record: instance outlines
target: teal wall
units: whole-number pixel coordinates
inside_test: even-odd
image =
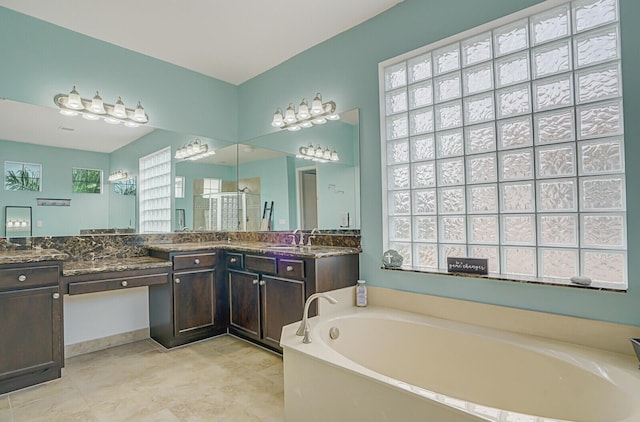
[[[79,234],[81,229],[110,227],[108,207],[110,192],[110,186],[106,179],[109,173],[109,158],[108,154],[42,146],[0,140],[0,163],[2,167],[0,207],[3,221],[4,221],[4,206],[32,206],[33,236]],[[42,165],[41,192],[23,191],[4,191],[4,161],[30,162]],[[88,194],[72,193],[72,171],[73,167],[103,170],[102,194]],[[71,199],[71,206],[36,206],[36,198],[62,198]],[[4,229],[0,235],[4,236]],[[41,227],[37,226],[40,221]]]
[[[277,107],[321,91],[324,98],[335,100],[339,110],[360,108],[362,232],[361,276],[371,285],[441,296],[582,317],[640,325],[640,196],[635,194],[630,183],[627,195],[629,293],[600,292],[592,290],[508,282],[420,273],[381,270],[382,240],[382,215],[380,126],[378,91],[378,63],[388,59],[538,3],[534,0],[460,0],[438,1],[406,0],[393,8],[352,29],[306,51],[239,86],[239,107],[243,110],[239,134],[240,139],[248,139],[273,130],[269,125],[272,114]],[[640,157],[640,142],[635,142],[640,133],[640,119],[634,118],[640,111],[640,82],[635,76],[640,65],[640,51],[635,44],[640,35],[637,22],[640,17],[640,3],[635,0],[621,0],[621,19],[624,87],[627,181],[640,180],[640,168],[633,165],[635,158]]]

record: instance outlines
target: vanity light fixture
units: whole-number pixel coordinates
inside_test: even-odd
[[[278,108],[274,114],[271,124],[274,127],[294,131],[326,123],[327,120],[337,120],[340,118],[338,113],[335,112],[336,108],[335,102],[331,101],[323,103],[321,94],[318,92],[312,102],[310,108],[305,98],[303,99],[298,108],[297,113],[292,102],[283,113],[281,108]]]
[[[11,228],[26,228],[30,227],[30,222],[27,220],[10,220],[6,222],[6,227]]]
[[[97,90],[94,97],[90,100],[82,98],[74,86],[72,90],[69,94],[57,94],[54,98],[54,102],[60,109],[60,113],[67,116],[76,116],[80,115],[87,120],[96,120],[103,119],[106,123],[113,124],[118,124],[122,123],[126,126],[131,127],[138,127],[147,123],[149,119],[139,101],[135,109],[127,109],[120,96],[114,105],[104,103]]]
[[[323,148],[318,144],[315,148],[312,143],[307,147],[303,147],[305,146],[299,148],[299,154],[296,155],[297,158],[301,158],[318,162],[323,163],[331,162],[335,162],[339,161],[339,156],[335,149],[332,151],[327,147]]]
[[[116,170],[118,171],[113,172],[109,175],[108,180],[110,182],[115,182],[127,179],[128,177],[128,173],[121,170]]]
[[[215,155],[215,151],[213,149],[209,150],[209,146],[207,144],[203,144],[199,139],[195,140],[182,146],[177,149],[174,158],[176,159],[193,160],[197,160],[214,155]]]

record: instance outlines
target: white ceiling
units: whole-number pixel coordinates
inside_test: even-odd
[[[237,85],[276,66],[299,53],[363,22],[390,8],[403,0],[331,0],[311,1],[289,0],[135,0],[0,0],[0,5],[83,34]]]

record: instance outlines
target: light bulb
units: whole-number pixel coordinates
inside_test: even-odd
[[[78,110],[84,108],[81,97],[77,91],[75,86],[73,86],[73,88],[68,97],[67,96],[66,106],[72,109]]]
[[[279,107],[274,114],[273,119],[271,125],[274,127],[281,127],[285,124],[283,120],[282,110]]]
[[[329,148],[325,148],[322,158],[329,160],[331,157],[331,150],[330,152]]]
[[[126,109],[122,100],[119,96],[118,100],[115,105],[113,110],[113,114],[115,117],[122,118],[126,118],[127,116]]]
[[[286,110],[284,116],[284,122],[288,124],[296,122],[297,120],[295,116],[295,112],[293,104],[290,103],[289,107]]]
[[[298,120],[303,120],[308,118],[310,117],[308,104],[304,98],[300,104],[299,109],[297,116]]]
[[[116,125],[120,123],[120,120],[117,119],[112,117],[106,117],[105,116],[104,121],[109,124]]]
[[[100,117],[94,114],[88,113],[82,113],[82,116],[84,119],[93,121],[101,119],[100,118]]]
[[[313,126],[313,125],[310,120],[305,120],[298,125],[303,128],[308,128]]]
[[[333,113],[326,116],[326,119],[334,121],[340,119],[340,117],[338,113]]]
[[[106,112],[102,98],[99,95],[98,91],[96,91],[96,93],[92,100],[90,108],[90,111],[94,113],[101,114],[105,114]]]
[[[315,124],[319,125],[327,123],[325,118],[320,116],[321,117],[317,117],[312,120],[312,123]]]
[[[298,125],[293,125],[286,128],[290,131],[298,131],[302,128]]]
[[[311,110],[310,111],[311,115],[318,115],[323,113],[323,111],[322,98],[320,93],[317,93],[315,97],[312,102]]]
[[[337,152],[334,149],[331,154],[331,161],[339,161],[339,157]]]
[[[323,154],[323,150],[321,146],[319,145],[318,145],[315,150],[315,156],[319,158],[322,158]]]
[[[136,128],[140,126],[141,125],[137,123],[132,121],[126,121],[124,124],[125,126],[133,128]]]
[[[67,116],[78,116],[79,113],[75,111],[66,109],[61,109],[60,112],[60,114]]]
[[[145,123],[149,120],[145,112],[143,106],[142,108],[141,104],[139,100],[133,114],[132,119],[133,120],[140,123]]]

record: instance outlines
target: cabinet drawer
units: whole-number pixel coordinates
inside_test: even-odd
[[[4,269],[0,270],[0,290],[12,289],[29,287],[53,285],[57,285],[59,280],[59,266],[54,266],[46,267],[40,266],[38,267],[28,267],[8,269]]]
[[[161,284],[168,283],[168,273],[162,273],[164,274],[159,274],[117,278],[113,278],[102,280],[71,282],[68,287],[70,295],[106,291]]]
[[[276,266],[276,258],[272,257],[261,256],[251,255],[245,255],[245,267],[247,270],[251,270],[269,274],[276,274],[277,267]]]
[[[174,270],[191,269],[199,269],[210,268],[216,265],[216,252],[211,253],[203,253],[183,255],[177,255],[173,257],[173,266]]]
[[[226,256],[226,262],[227,268],[231,268],[242,269],[243,267],[243,254],[239,253],[227,253]]]
[[[305,276],[304,265],[304,260],[288,259],[278,259],[278,275],[282,277],[302,280]]]

